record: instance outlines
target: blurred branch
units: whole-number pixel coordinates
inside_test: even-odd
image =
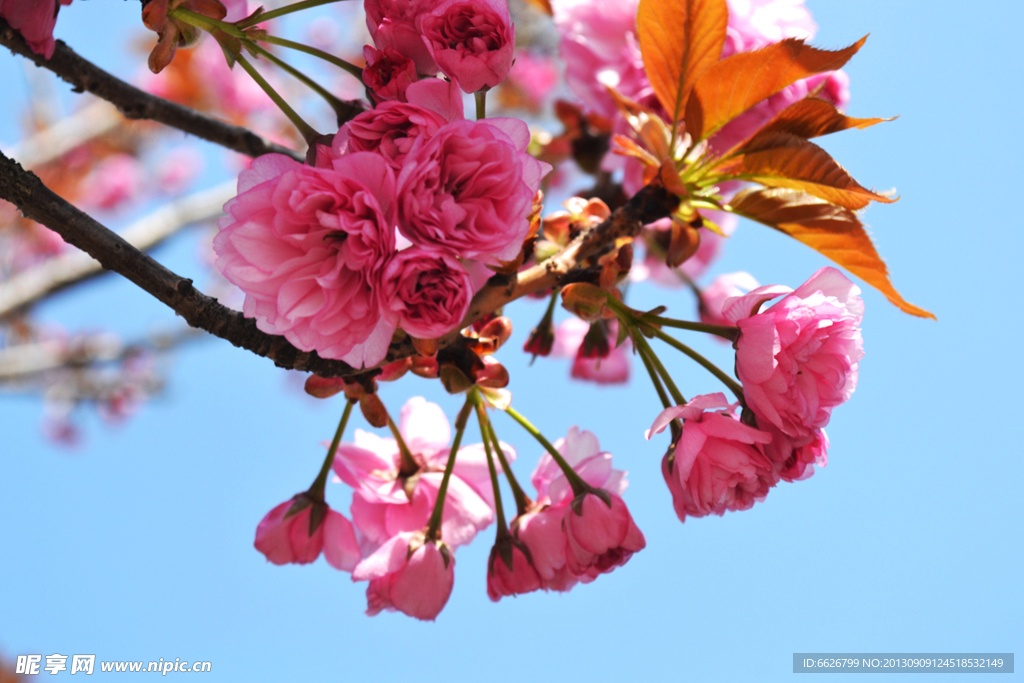
[[[74,251],[51,258],[0,283],[0,319],[22,307],[37,301],[65,288],[101,274],[103,265],[82,251]],[[229,181],[216,187],[175,200],[129,226],[120,236],[139,251],[148,251],[176,233],[186,226],[211,220],[221,215],[223,205],[236,194],[236,181]]]
[[[224,147],[252,157],[270,153],[282,153],[302,162],[305,157],[295,151],[267,141],[247,129],[224,122],[189,108],[149,94],[117,78],[83,58],[61,41],[57,40],[53,57],[48,60],[32,52],[21,35],[0,18],[0,45],[34,62],[37,66],[48,69],[73,86],[76,92],[87,91],[113,104],[127,119],[149,119],[178,129]]]
[[[95,138],[111,132],[125,120],[109,102],[99,100],[27,138],[8,151],[11,157],[15,158],[27,168],[34,168],[56,160],[77,147]]]

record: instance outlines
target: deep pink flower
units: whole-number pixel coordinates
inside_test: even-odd
[[[634,522],[623,500],[617,494],[609,493],[610,504],[594,493],[587,492],[576,497],[566,510],[563,525],[566,542],[566,565],[573,574],[585,581],[596,577],[626,563],[634,553],[644,548],[646,544],[645,538]]]
[[[368,45],[363,48],[366,65],[363,71],[363,81],[372,92],[377,103],[389,100],[406,101],[406,92],[409,86],[419,81],[413,61],[392,48],[378,50]]]
[[[508,535],[504,539],[498,540],[492,548],[488,561],[487,594],[492,601],[497,602],[504,596],[524,594],[543,588],[541,578],[528,557],[529,550],[524,551],[525,546]],[[506,557],[511,559],[511,568],[506,562]]]
[[[823,467],[827,465],[829,441],[824,429],[815,429],[808,437],[792,438],[782,432],[769,423],[759,422],[760,428],[772,435],[772,441],[764,445],[763,452],[774,464],[776,470],[781,478],[786,481],[796,481],[806,479],[813,475],[815,466]]]
[[[626,478],[627,471],[612,468],[612,455],[601,450],[597,437],[591,432],[572,426],[564,438],[557,439],[553,444],[558,452],[580,477],[587,483],[596,488],[602,488],[618,495],[623,494],[628,485]],[[531,477],[531,481],[536,489],[538,504],[548,504],[555,506],[569,503],[574,495],[567,478],[549,453],[545,452],[541,457]]]
[[[579,581],[566,566],[566,544],[562,525],[568,506],[568,500],[557,506],[536,504],[527,512],[513,520],[511,527],[515,537],[529,549],[533,567],[540,578],[542,588],[546,590],[568,591]]]
[[[379,294],[379,275],[395,250],[393,211],[394,176],[381,156],[362,152],[334,159],[332,168],[311,168],[281,155],[267,155],[254,160],[252,168],[239,175],[239,196],[227,203],[214,243],[219,271],[246,293],[243,311],[264,333],[281,334],[303,351],[316,351],[323,357],[340,359],[356,367],[372,367],[385,357],[395,326],[383,312]]]
[[[397,610],[421,620],[433,621],[448,602],[454,582],[454,555],[446,544],[425,540],[423,532],[405,532],[392,537],[374,553],[359,563],[352,573],[353,581],[370,581],[367,591],[368,615],[373,616],[384,610],[392,611]]]
[[[673,419],[683,418],[682,435],[675,449],[674,462],[670,473],[668,465],[669,454],[663,460],[663,474],[673,496],[673,504],[680,520],[685,521],[686,516],[701,517],[710,514],[723,515],[726,510],[745,510],[762,500],[779,479],[770,461],[758,448],[771,441],[771,435],[741,423],[732,412],[735,407],[729,404],[722,393],[697,396],[684,406],[674,406],[662,411],[646,434],[647,438],[664,430]]]
[[[518,255],[529,228],[528,218],[542,178],[552,167],[535,159],[526,152],[530,137],[527,125],[518,119],[492,118],[480,121],[458,120],[446,125],[429,138],[417,140],[406,158],[398,182],[399,230],[414,244],[437,247],[465,258],[512,260]]]
[[[316,561],[322,550],[329,564],[340,571],[352,571],[360,560],[360,553],[351,522],[341,514],[329,508],[323,503],[314,503],[300,494],[292,499],[277,506],[268,513],[258,525],[254,546],[274,564],[281,565],[290,563],[305,564]],[[311,516],[315,509],[321,520],[314,530],[310,530]],[[306,505],[300,511],[288,514],[298,502]]]
[[[53,32],[60,6],[70,4],[71,0],[8,0],[0,0],[0,15],[9,25],[23,36],[32,51],[48,59],[52,57],[55,46]]]
[[[702,289],[699,302],[699,314],[702,322],[709,324],[731,326],[735,324],[723,317],[722,310],[727,299],[743,295],[760,285],[753,276],[748,273],[740,271],[721,275],[714,279],[709,286]]]
[[[385,304],[396,318],[399,326],[415,338],[434,339],[458,327],[468,311],[473,293],[469,275],[458,259],[436,249],[414,246],[396,253],[384,271],[382,289]]]
[[[723,313],[726,318],[739,326],[741,333],[737,343],[737,374],[743,385],[745,401],[756,415],[760,426],[772,425],[793,440],[795,448],[811,444],[817,430],[827,426],[833,408],[849,399],[856,386],[859,361],[863,354],[860,326],[864,310],[859,288],[835,268],[824,267],[795,291],[779,286],[758,287],[746,295],[727,300]],[[788,295],[759,314],[761,304],[781,294]]]
[[[364,0],[367,26],[377,48],[381,50],[392,48],[414,61],[417,72],[421,75],[435,75],[438,69],[421,35],[418,25],[419,17],[433,10],[434,0]]]
[[[621,384],[629,381],[631,366],[630,356],[631,342],[627,339],[620,347],[615,347],[617,336],[617,323],[612,322],[608,336],[609,353],[604,357],[588,357],[582,351],[584,338],[588,332],[589,324],[573,316],[559,324],[555,330],[555,340],[550,354],[557,358],[573,358],[571,377],[600,384]]]
[[[425,141],[450,121],[463,119],[462,94],[455,85],[438,79],[425,79],[409,86],[406,91],[406,102],[394,101],[385,102],[373,109],[361,113],[345,124],[333,139],[331,158],[340,157],[352,152],[367,151],[380,153],[398,173],[402,169],[405,157],[417,140]],[[328,161],[317,165],[329,165]]]
[[[513,61],[514,33],[507,2],[503,0],[444,0],[429,13],[421,16],[419,25],[425,42],[438,68],[464,91],[470,93],[496,86],[507,77]]]
[[[416,472],[402,473],[400,453],[396,441],[356,429],[354,443],[340,443],[332,469],[340,478],[354,489],[351,511],[353,522],[362,534],[364,551],[371,552],[396,534],[424,529],[430,517],[450,451],[451,428],[447,418],[439,406],[420,397],[412,397],[401,410],[398,427],[416,463]],[[469,543],[479,531],[490,525],[494,517],[494,502],[485,452],[481,443],[460,448],[447,492],[441,527],[442,539],[452,547]],[[514,461],[516,454],[512,447],[502,444],[507,461]]]

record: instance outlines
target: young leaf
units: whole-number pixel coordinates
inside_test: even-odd
[[[786,133],[772,133],[764,136],[758,135],[751,143],[758,142],[757,146],[747,145],[749,149],[742,157],[728,162],[729,170],[741,175],[743,179],[750,180],[769,186],[802,190],[827,201],[852,210],[862,209],[872,200],[884,203],[891,203],[896,201],[867,190],[854,180],[825,150],[802,138]]]
[[[866,37],[841,51],[822,50],[806,45],[803,40],[790,38],[755,51],[736,54],[713,65],[696,81],[686,107],[685,121],[687,130],[695,140],[706,139],[731,120],[761,101],[799,80],[815,74],[840,69],[866,41]]]
[[[935,318],[932,313],[906,302],[890,282],[887,269],[858,218],[852,211],[829,203],[804,192],[785,189],[742,190],[730,203],[732,211],[780,231],[809,246],[859,277],[885,295],[888,300],[905,312],[915,316]]]
[[[637,18],[638,37],[646,71],[659,100],[672,119],[673,125],[680,119],[690,93],[697,79],[720,59],[726,35],[728,8],[726,0],[640,0]]]
[[[788,133],[806,139],[817,137],[852,128],[863,129],[882,122],[892,121],[894,118],[854,118],[843,115],[832,103],[822,99],[809,97],[792,104],[778,114],[760,129],[746,146],[757,147],[756,138],[774,133]]]

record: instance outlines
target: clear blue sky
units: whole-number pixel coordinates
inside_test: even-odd
[[[792,652],[1024,652],[1020,489],[1024,459],[1019,430],[1021,366],[1019,170],[1022,155],[1019,34],[1024,8],[1020,2],[812,2],[822,47],[843,46],[870,32],[868,44],[851,62],[853,116],[901,116],[893,123],[831,137],[823,143],[863,184],[901,192],[897,205],[871,207],[865,217],[903,295],[938,314],[938,323],[904,316],[873,290],[866,291],[865,349],[857,393],[832,418],[830,464],[805,483],[782,484],[751,511],[678,523],[658,468],[664,445],[641,438],[659,407],[647,384],[604,390],[569,382],[566,362],[541,360],[530,369],[516,349],[542,311],[536,302],[511,309],[517,333],[502,359],[512,372],[516,404],[554,439],[574,423],[593,430],[631,479],[626,500],[649,545],[626,566],[566,595],[536,594],[491,604],[485,594],[485,566],[492,530],[458,552],[455,590],[436,624],[423,624],[395,613],[366,618],[363,588],[321,561],[310,567],[273,567],[251,547],[256,524],[267,510],[310,484],[342,403],[312,403],[267,362],[214,339],[177,353],[167,393],[118,430],[89,422],[85,447],[71,454],[42,440],[37,427],[42,406],[34,400],[0,397],[0,584],[0,649],[10,661],[17,654],[96,654],[99,660],[211,660],[211,680],[612,680],[766,681],[791,679]],[[39,314],[73,328],[138,330],[171,318],[155,300],[112,276],[52,300]],[[749,270],[763,283],[798,285],[826,261],[808,249],[754,224],[743,224],[715,271]],[[57,35],[118,74],[135,69],[109,47],[126,41],[139,5],[105,0],[78,1],[62,10]],[[15,94],[4,99],[0,139],[11,140],[23,90],[20,60],[2,54],[0,81]],[[407,395],[425,394],[454,413],[459,404],[415,377],[383,390],[394,411]],[[519,477],[527,478],[540,452],[511,422],[500,421],[500,435],[520,448]],[[636,305],[665,303],[682,317],[693,313],[686,294],[637,287]],[[686,395],[720,390],[711,377],[672,357]],[[202,275],[185,240],[156,254],[187,274]],[[328,502],[347,509],[343,485],[330,485]],[[700,346],[728,366],[727,351],[710,343]]]

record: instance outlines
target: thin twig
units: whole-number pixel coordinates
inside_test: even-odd
[[[114,104],[126,118],[153,120],[254,158],[269,153],[282,153],[302,162],[304,156],[295,151],[265,140],[248,129],[221,121],[192,109],[149,94],[117,78],[80,56],[60,40],[56,41],[56,46],[52,58],[48,60],[32,52],[21,35],[0,18],[0,45],[34,62],[37,66],[48,69],[73,86],[75,92],[87,91]]]

